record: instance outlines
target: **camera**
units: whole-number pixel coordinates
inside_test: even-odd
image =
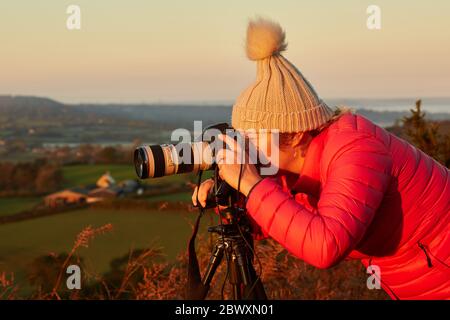
[[[245,214],[245,208],[239,206],[239,196],[225,181],[221,180],[218,174],[218,170],[215,170],[214,183],[215,187],[211,189],[207,199],[205,208],[200,208],[199,212],[188,247],[189,260],[188,265],[188,279],[186,287],[186,295],[188,299],[204,299],[208,293],[213,275],[225,256],[228,265],[227,269],[233,270],[230,276],[230,281],[233,285],[233,289],[235,300],[244,297],[251,299],[268,299],[260,278],[256,273],[253,265],[254,251],[253,241],[251,233],[252,227],[249,220]],[[221,123],[209,127],[204,130],[197,142],[187,143],[152,145],[144,145],[137,148],[134,152],[134,162],[136,172],[140,179],[153,178],[191,172],[199,173],[198,187],[200,184],[202,171],[217,169],[215,161],[215,152],[218,146],[216,140],[218,133],[226,134],[229,129],[234,129],[226,123]],[[221,224],[208,228],[208,232],[218,234],[215,245],[205,272],[201,278],[197,256],[195,250],[195,239],[198,231],[200,219],[203,214],[203,209],[218,208]],[[228,255],[236,258],[228,260]]]
[[[227,129],[233,129],[228,123],[221,123],[206,127],[198,141],[189,143],[183,142],[176,144],[146,145],[141,146],[135,149],[134,154],[134,163],[137,176],[141,179],[154,178],[178,174],[211,170],[215,169],[215,149],[213,145],[215,140],[214,135],[208,134],[208,136],[212,141],[205,141],[205,132],[214,132],[217,134],[221,133],[225,134]]]

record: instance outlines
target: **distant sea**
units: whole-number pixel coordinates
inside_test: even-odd
[[[415,108],[415,103],[417,99],[403,98],[405,99],[355,99],[324,99],[329,106],[347,106],[356,109],[361,109],[377,111],[395,111],[399,112],[404,111],[408,111],[412,108]],[[448,98],[422,98],[422,110],[431,113],[450,113],[450,97]]]
[[[345,106],[350,108],[367,117],[379,125],[385,127],[393,125],[399,119],[410,114],[410,109],[415,109],[416,98],[399,98],[391,99],[385,98],[381,99],[359,98],[329,98],[324,100],[330,107]],[[450,120],[450,97],[445,98],[421,98],[422,101],[421,108],[426,114],[428,119],[435,120]],[[192,103],[189,105],[204,106],[230,106],[234,102],[224,102],[220,103]]]

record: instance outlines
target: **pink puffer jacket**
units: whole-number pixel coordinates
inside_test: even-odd
[[[262,230],[281,244],[294,255],[319,268],[329,268],[345,258],[360,259],[365,266],[375,265],[380,268],[381,285],[392,298],[407,299],[450,299],[450,293],[450,179],[449,170],[410,144],[379,127],[363,117],[349,113],[344,115],[314,138],[307,152],[302,173],[295,185],[291,187],[292,193],[283,187],[279,177],[265,178],[253,188],[247,198],[246,206],[249,213]]]

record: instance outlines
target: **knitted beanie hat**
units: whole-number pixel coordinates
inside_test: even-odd
[[[232,126],[236,129],[278,129],[281,133],[309,131],[318,128],[327,122],[332,117],[333,112],[318,96],[311,85],[303,76],[299,70],[279,53],[286,49],[285,34],[280,25],[269,20],[259,18],[249,23],[247,31],[246,50],[248,58],[257,62],[257,77],[256,82],[249,86],[238,98],[233,107],[232,116]]]

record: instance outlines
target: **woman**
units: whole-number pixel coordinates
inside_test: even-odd
[[[323,102],[300,72],[279,53],[286,49],[284,33],[278,24],[262,19],[249,23],[247,34],[247,56],[257,62],[257,81],[242,93],[233,107],[232,126],[241,130],[258,129],[280,130],[279,173],[274,177],[262,177],[253,164],[244,164],[239,189],[246,198],[246,211],[264,233],[280,243],[295,256],[319,268],[329,268],[344,259],[360,259],[366,267],[371,265],[379,268],[377,274],[383,288],[394,299],[450,299],[450,234],[449,230],[450,190],[449,170],[403,140],[393,135],[361,116],[346,112],[336,114]],[[220,151],[217,156],[220,176],[237,190],[241,164],[226,163],[225,159],[242,151],[231,138],[221,136],[231,149]],[[212,182],[206,181],[194,192],[193,201],[203,204]]]

